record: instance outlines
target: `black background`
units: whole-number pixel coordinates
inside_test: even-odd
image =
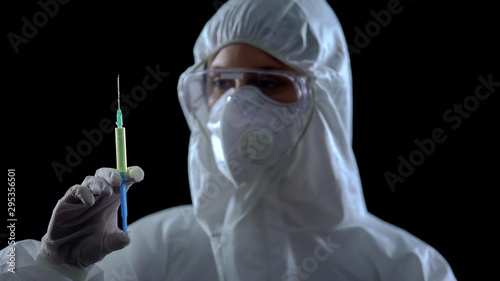
[[[45,232],[54,205],[70,186],[80,182],[100,167],[115,166],[114,133],[104,134],[102,141],[59,181],[51,165],[56,161],[65,165],[66,145],[75,149],[85,138],[81,131],[98,129],[101,119],[115,119],[113,103],[116,98],[116,76],[120,73],[122,94],[129,94],[134,86],[142,84],[146,65],[170,74],[125,118],[129,165],[140,165],[146,173],[144,182],[136,185],[128,192],[129,223],[155,211],[190,202],[186,161],[189,132],[178,103],[176,87],[179,75],[193,63],[192,48],[199,32],[221,3],[211,0],[199,1],[90,1],[72,1],[59,7],[59,11],[15,53],[7,35],[10,31],[22,36],[23,16],[32,21],[33,15],[42,9],[36,1],[11,1],[3,10],[3,99],[5,168],[16,169],[16,240],[41,238]],[[403,228],[435,247],[449,262],[459,280],[482,280],[495,267],[489,253],[496,249],[495,191],[498,187],[494,171],[498,166],[498,127],[493,121],[499,88],[463,121],[455,131],[443,118],[443,113],[474,93],[480,76],[500,81],[498,69],[498,23],[494,24],[494,9],[477,1],[465,4],[440,4],[430,1],[400,1],[402,12],[392,15],[390,23],[380,29],[359,52],[351,54],[354,90],[354,150],[357,158],[369,211],[383,219]],[[397,172],[399,154],[406,158],[416,147],[413,140],[429,138],[434,128],[442,128],[448,137],[404,182],[395,184],[395,193],[391,191],[384,177],[386,171]],[[342,24],[348,44],[355,47],[356,26],[362,30],[374,19],[370,12],[385,9],[390,1],[329,1]],[[4,200],[3,221],[7,218],[7,200]],[[7,245],[6,237],[0,237],[2,249]],[[0,233],[8,232],[3,226]]]

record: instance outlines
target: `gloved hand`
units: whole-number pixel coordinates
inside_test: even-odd
[[[57,204],[52,215],[47,232],[42,239],[41,255],[57,264],[67,264],[81,268],[84,268],[101,260],[109,253],[123,248],[130,243],[129,233],[122,232],[117,225],[117,211],[120,205],[120,187],[122,180],[120,173],[116,170],[111,168],[101,168],[96,171],[95,176],[87,176],[82,184],[72,186]],[[128,178],[126,182],[127,190],[133,183],[140,182],[144,176],[143,170],[138,167],[129,167],[128,172]]]

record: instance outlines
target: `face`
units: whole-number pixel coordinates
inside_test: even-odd
[[[263,70],[272,70],[289,71],[301,76],[304,74],[296,70],[285,64],[258,48],[245,44],[238,43],[226,46],[213,56],[207,63],[207,69],[234,68],[247,68]],[[260,77],[258,78],[247,75],[242,79],[233,80],[229,82],[215,77],[208,77],[207,89],[213,94],[208,96],[208,104],[210,108],[226,90],[232,87],[236,89],[246,85],[253,85],[253,81],[259,80],[260,85],[254,85],[259,87],[261,91],[268,95],[273,99],[280,102],[289,103],[293,102],[297,100],[297,95],[293,84],[285,78],[281,78],[277,76]]]

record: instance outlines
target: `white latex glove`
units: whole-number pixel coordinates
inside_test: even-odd
[[[116,169],[108,168],[102,168],[96,171],[95,176],[87,176],[82,184],[72,186],[57,204],[52,215],[47,232],[42,239],[41,255],[57,264],[66,264],[80,268],[85,268],[103,259],[107,254],[125,247],[130,243],[129,233],[122,232],[117,225],[117,212],[120,205],[120,192],[119,188],[122,182],[120,174]],[[127,190],[134,183],[142,181],[145,172],[139,167],[129,167],[128,171]]]

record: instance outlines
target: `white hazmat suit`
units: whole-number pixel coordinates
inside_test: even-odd
[[[453,273],[445,259],[433,248],[407,232],[381,220],[367,212],[356,162],[352,149],[352,88],[349,56],[343,32],[335,14],[324,0],[231,0],[222,6],[204,27],[194,47],[195,63],[181,77],[203,68],[207,60],[221,49],[231,43],[245,43],[261,49],[286,64],[308,75],[313,96],[301,137],[292,153],[286,154],[272,168],[265,171],[252,181],[238,186],[223,176],[215,162],[211,144],[182,102],[182,88],[178,87],[182,106],[191,131],[189,150],[189,180],[193,205],[172,208],[144,217],[130,226],[131,244],[123,249],[113,252],[93,266],[80,270],[62,265],[51,265],[49,261],[37,257],[41,243],[32,239],[16,243],[16,274],[8,273],[8,248],[2,250],[0,267],[2,280],[43,280],[69,280],[65,275],[75,279],[98,280],[218,280],[222,281],[249,280],[383,280],[448,281],[455,280]]]

